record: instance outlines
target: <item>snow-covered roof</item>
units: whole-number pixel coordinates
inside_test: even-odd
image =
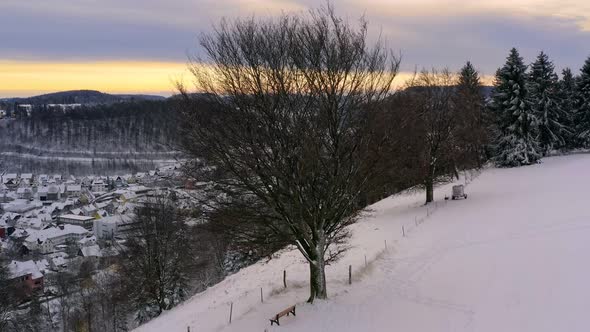
[[[95,203],[96,208],[99,209],[103,209],[107,207],[110,203],[111,202],[107,201],[105,202],[101,202]]]
[[[17,189],[17,194],[24,194],[28,192],[31,193],[32,191],[32,189],[28,187],[22,187]]]
[[[34,261],[30,260],[24,262],[12,261],[9,265],[9,269],[11,277],[14,278],[25,276],[31,274],[33,279],[37,279],[43,277],[43,275]]]
[[[25,179],[29,180],[33,178],[33,174],[31,173],[25,173],[21,174],[21,179]]]
[[[60,218],[73,220],[80,221],[88,221],[94,219],[94,217],[89,216],[85,216],[73,214],[67,214],[65,215],[61,215]]]
[[[45,273],[48,269],[49,271],[49,264],[46,258],[41,260],[35,262],[35,263],[38,269],[43,273]]]
[[[88,206],[83,206],[82,209],[84,212],[89,213],[97,211],[97,208],[93,205],[86,205]]]
[[[96,241],[96,237],[93,235],[94,236],[89,236],[85,237],[82,239],[77,242],[81,244],[86,244],[88,242]]]
[[[67,224],[64,224],[59,227],[52,227],[41,230],[34,233],[27,237],[25,241],[30,242],[39,241],[43,242],[47,240],[69,234],[74,234],[83,235],[89,233],[86,229],[80,226]]]
[[[111,224],[115,224],[119,225],[123,224],[127,224],[133,221],[132,217],[128,215],[118,215],[114,216],[109,216],[99,219],[100,221],[99,220],[100,223]]]
[[[67,191],[81,191],[81,185],[67,185]]]
[[[47,190],[47,193],[55,194],[59,193],[59,187],[54,185],[50,185]]]
[[[80,250],[82,254],[82,256],[87,257],[100,257],[102,256],[100,247],[97,245],[91,245],[93,246],[82,247]]]

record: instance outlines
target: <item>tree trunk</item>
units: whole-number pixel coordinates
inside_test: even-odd
[[[324,256],[325,240],[325,234],[317,234],[315,239],[317,243],[316,244],[313,251],[310,256],[311,260],[309,263],[310,271],[310,296],[308,300],[309,303],[313,303],[314,299],[327,299],[327,289],[325,271],[325,260]]]
[[[327,290],[325,272],[325,262],[323,256],[324,255],[320,255],[321,259],[309,263],[310,271],[310,296],[308,300],[309,303],[313,303],[316,298],[321,299],[327,299]]]
[[[428,178],[425,183],[426,193],[426,204],[433,202],[433,188],[434,186],[433,182],[434,182],[432,178]]]

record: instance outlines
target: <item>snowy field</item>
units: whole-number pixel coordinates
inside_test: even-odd
[[[581,155],[547,158],[542,164],[514,169],[488,169],[471,182],[466,189],[468,200],[444,202],[444,195],[450,193],[450,186],[439,187],[435,195],[437,202],[427,212],[422,193],[388,198],[374,205],[372,214],[353,226],[352,248],[343,259],[327,269],[330,300],[306,305],[308,269],[297,251],[283,252],[279,258],[256,264],[241,271],[138,329],[138,331],[188,331],[236,331],[420,331],[590,331],[590,195],[590,155]],[[297,316],[281,318],[281,326],[270,327],[268,317],[293,304],[297,304]],[[282,280],[283,269],[287,271],[288,288],[283,291]],[[348,265],[353,267],[353,284],[348,286]],[[233,323],[228,323],[230,305],[233,301]],[[260,288],[264,294],[264,304],[260,303]],[[407,236],[402,236],[402,225]]]

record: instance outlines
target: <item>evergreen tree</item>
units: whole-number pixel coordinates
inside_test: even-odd
[[[579,147],[587,148],[590,147],[590,57],[589,57],[581,70],[581,74],[578,80],[576,89],[575,104],[576,111],[575,115],[576,123],[576,130]]]
[[[467,62],[465,66],[460,70],[457,85],[457,102],[460,106],[461,110],[459,114],[459,123],[457,136],[464,142],[467,142],[465,154],[462,156],[470,167],[481,167],[486,159],[485,152],[485,146],[488,142],[488,134],[487,127],[489,122],[485,116],[484,111],[485,100],[482,91],[482,87],[481,80],[478,73],[470,62]]]
[[[532,64],[527,87],[529,92],[528,97],[532,110],[538,119],[540,151],[545,155],[555,149],[562,149],[565,145],[565,134],[567,130],[563,123],[566,117],[565,113],[561,110],[561,104],[559,99],[558,78],[554,70],[554,66],[545,53],[541,52],[534,63]]]
[[[565,68],[562,72],[562,77],[559,83],[560,106],[564,117],[562,123],[565,127],[564,137],[565,141],[565,148],[570,149],[574,148],[576,144],[575,139],[575,125],[574,121],[575,109],[575,104],[576,80],[570,68]]]
[[[495,145],[495,160],[498,166],[511,167],[534,164],[540,159],[539,146],[537,139],[538,121],[527,101],[526,72],[527,67],[514,47],[510,52],[505,65],[497,71],[491,107],[496,116],[497,133]]]

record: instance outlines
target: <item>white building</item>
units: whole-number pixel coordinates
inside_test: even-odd
[[[96,245],[97,243],[96,237],[93,235],[91,236],[89,235],[78,241],[78,247],[80,248],[92,246]]]
[[[20,175],[21,180],[21,184],[23,182],[28,185],[31,185],[33,181],[33,174],[31,173],[24,173]]]
[[[67,224],[75,225],[80,226],[87,228],[88,228],[92,227],[92,223],[95,217],[91,216],[85,216],[73,214],[65,214],[67,215],[63,215],[59,216],[59,220],[64,223]]]
[[[107,187],[104,181],[100,179],[98,179],[93,181],[91,187],[91,191],[94,193],[103,193],[107,192]]]
[[[97,239],[111,239],[119,235],[124,235],[125,232],[129,231],[133,224],[132,218],[128,216],[122,216],[112,216],[98,219],[94,220],[93,229],[94,234]]]
[[[18,183],[18,175],[15,173],[8,173],[10,174],[5,174],[1,177],[2,179],[2,183],[7,186],[10,187],[16,187],[16,186]]]
[[[66,186],[66,193],[68,197],[80,197],[82,192],[82,190],[81,185],[77,184],[70,184]]]
[[[64,224],[57,227],[52,227],[41,230],[30,235],[25,239],[24,244],[29,250],[38,251],[44,254],[55,251],[55,246],[66,244],[67,241],[77,242],[88,235],[88,231],[80,226]]]

